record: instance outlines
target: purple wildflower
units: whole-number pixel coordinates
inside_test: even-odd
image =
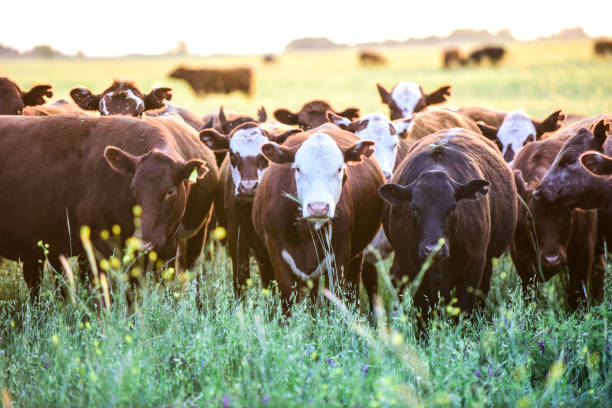
[[[226,395],[224,395],[222,399],[223,407],[224,408],[225,408],[229,407],[230,403],[230,398]]]
[[[489,364],[487,366],[488,371],[488,375],[490,376],[494,374],[493,373]]]
[[[312,371],[310,368],[307,373],[307,378],[310,378],[312,375]]]
[[[477,371],[479,370],[475,371],[475,375],[477,378],[481,378],[481,375],[479,371]]]
[[[545,343],[542,341],[538,341],[538,343],[540,347],[541,354],[543,355],[545,351]]]
[[[606,345],[606,349],[609,353],[610,351],[610,347],[611,349],[610,343],[607,343]]]
[[[367,365],[363,365],[362,369],[362,373],[364,376],[368,376],[368,367]]]
[[[264,403],[268,403],[269,399],[269,398],[268,396],[264,396],[263,401]]]
[[[333,367],[334,365],[335,367],[335,360],[334,362],[331,358],[327,358],[326,360],[329,365]]]

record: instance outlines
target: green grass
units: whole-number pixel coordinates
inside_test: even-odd
[[[243,301],[235,301],[231,287],[231,264],[223,248],[208,249],[195,273],[203,291],[198,296],[193,278],[183,286],[178,280],[145,283],[132,312],[126,304],[122,279],[114,280],[111,312],[99,310],[91,292],[79,283],[75,304],[62,300],[54,286],[55,273],[46,271],[40,304],[29,304],[27,290],[17,263],[0,263],[0,387],[5,403],[12,399],[17,407],[62,406],[152,406],[175,407],[210,406],[336,406],[340,407],[435,406],[609,406],[612,400],[612,333],[612,274],[607,270],[604,302],[572,314],[565,311],[563,290],[568,278],[564,273],[525,298],[510,259],[505,255],[495,267],[486,309],[455,325],[444,308],[433,321],[426,341],[418,336],[416,313],[406,298],[401,304],[387,294],[376,325],[370,324],[367,315],[324,300],[315,304],[297,303],[288,318],[282,315],[278,295],[260,288],[256,274]],[[506,109],[524,108],[537,117],[561,107],[567,112],[594,114],[612,112],[612,59],[595,59],[589,42],[514,44],[507,61],[499,68],[489,67],[442,71],[438,48],[387,49],[388,68],[359,68],[353,51],[284,54],[278,66],[264,66],[257,57],[190,58],[188,64],[254,65],[257,77],[256,96],[251,100],[235,95],[196,99],[183,83],[163,77],[183,59],[163,58],[75,60],[0,60],[0,70],[18,81],[23,88],[43,81],[55,85],[56,97],[66,97],[70,88],[81,83],[99,93],[115,77],[134,79],[144,91],[157,83],[174,87],[175,102],[203,115],[222,104],[236,111],[254,114],[256,107],[264,103],[269,112],[282,105],[296,110],[307,99],[324,97],[339,109],[352,104],[367,112],[384,112],[374,85],[378,81],[390,87],[397,80],[416,80],[427,90],[449,82],[455,86],[450,104],[457,106],[478,105]]]

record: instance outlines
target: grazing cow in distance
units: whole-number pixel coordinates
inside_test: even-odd
[[[49,98],[53,96],[51,85],[37,85],[33,87],[28,91],[24,91],[13,81],[7,77],[0,77],[0,115],[22,115],[25,106],[33,106],[45,104],[45,97]]]
[[[380,187],[379,194],[386,202],[383,217],[384,230],[396,252],[391,272],[393,281],[400,282],[407,276],[412,282],[417,276],[424,261],[438,248],[434,261],[423,277],[414,299],[415,304],[427,317],[429,306],[435,306],[439,293],[447,302],[451,302],[451,289],[456,288],[457,307],[467,312],[477,305],[480,292],[485,298],[489,290],[492,271],[491,258],[501,256],[511,242],[517,218],[517,206],[516,189],[511,171],[499,154],[494,144],[477,133],[458,128],[439,131],[423,138],[413,147],[395,172],[391,183]]]
[[[495,46],[487,46],[480,48],[473,51],[469,54],[464,63],[473,63],[479,66],[483,60],[488,59],[492,65],[497,65],[505,55],[506,51],[503,47]]]
[[[99,111],[101,116],[112,115],[128,115],[138,117],[142,116],[145,111],[160,109],[165,107],[165,100],[169,100],[172,98],[171,89],[166,87],[160,88],[154,88],[149,94],[145,95],[138,89],[132,81],[114,80],[112,85],[99,94],[95,95],[87,87],[78,87],[74,88],[70,91],[70,95],[76,104],[83,110]]]
[[[205,95],[211,93],[223,93],[228,94],[235,91],[243,92],[246,96],[251,96],[253,92],[253,74],[252,69],[247,67],[229,68],[212,68],[192,69],[180,67],[169,73],[169,78],[182,79],[187,82],[197,95]]]
[[[70,255],[84,254],[80,240],[73,238],[79,236],[79,228],[83,225],[90,226],[93,246],[106,258],[113,253],[113,245],[102,238],[100,232],[116,224],[120,226],[123,240],[134,233],[133,207],[137,204],[142,207],[141,228],[143,249],[154,250],[165,260],[176,256],[180,230],[190,188],[188,179],[195,168],[200,178],[208,172],[206,164],[200,159],[185,160],[176,152],[174,139],[159,127],[128,117],[114,117],[110,118],[65,116],[31,117],[7,116],[0,118],[0,189],[5,197],[0,202],[0,222],[2,226],[0,237],[0,256],[23,262],[24,277],[34,297],[38,295],[41,275],[39,259],[44,257],[36,242],[40,241],[49,244],[47,259],[56,270],[62,270],[57,257],[61,254]]]
[[[368,65],[387,65],[387,59],[381,54],[377,52],[369,50],[363,50],[359,52],[358,58],[361,64],[365,66]]]
[[[550,115],[543,121],[536,121],[527,116],[523,110],[517,110],[506,115],[501,125],[497,128],[488,125],[483,122],[478,122],[477,124],[483,135],[497,144],[506,162],[511,166],[515,156],[527,143],[539,140],[546,132],[553,132],[561,127],[561,122],[565,117],[561,110],[557,110]]]
[[[316,128],[290,137],[282,146],[272,142],[262,145],[262,151],[271,163],[261,180],[253,205],[253,220],[256,233],[268,252],[276,280],[286,307],[296,284],[298,288],[303,288],[308,281],[313,280],[315,288],[321,275],[327,270],[326,286],[344,287],[350,299],[358,299],[363,252],[380,227],[381,201],[375,191],[385,181],[381,171],[372,156],[374,142],[361,140],[354,135],[329,123]]]
[[[266,283],[272,280],[271,269],[265,249],[255,234],[251,213],[253,201],[259,183],[268,166],[268,161],[261,151],[261,146],[270,141],[281,144],[291,135],[301,131],[295,128],[284,129],[280,134],[275,129],[252,122],[247,122],[232,130],[230,134],[224,135],[213,129],[205,129],[200,132],[200,138],[202,142],[215,152],[229,152],[229,160],[225,160],[221,166],[220,175],[221,188],[215,206],[217,218],[227,229],[227,241],[232,261],[234,288],[236,295],[240,294],[249,276],[249,251],[253,249],[262,272],[269,272],[268,276],[262,276],[262,281]]]
[[[594,46],[594,51],[596,55],[604,56],[610,54],[612,54],[612,40],[604,39],[599,40],[595,41]]]
[[[273,64],[278,62],[278,59],[277,55],[273,54],[269,53],[271,54],[266,54],[262,56],[262,59],[265,64]]]
[[[274,113],[274,117],[280,122],[289,125],[297,125],[303,130],[311,129],[321,125],[327,122],[327,111],[331,111],[336,114],[351,120],[359,116],[359,109],[354,107],[348,108],[341,112],[335,111],[328,102],[321,100],[313,100],[303,105],[299,112],[294,113],[284,108],[277,109]]]
[[[377,83],[377,87],[381,98],[382,103],[388,105],[390,112],[390,118],[394,120],[409,116],[414,113],[419,112],[425,109],[429,106],[446,102],[451,93],[450,91],[451,87],[450,85],[443,86],[429,94],[425,94],[421,86],[413,82],[405,81],[397,83],[391,90],[391,92],[387,91],[381,84]]]
[[[457,48],[452,48],[443,51],[443,67],[448,70],[454,66],[462,66],[466,64],[465,58],[462,52]]]
[[[528,144],[516,156],[513,167],[517,192],[522,201],[518,203],[518,219],[510,254],[522,282],[524,293],[533,280],[548,280],[566,266],[569,270],[569,284],[567,288],[568,303],[573,311],[577,308],[580,300],[585,298],[585,290],[589,291],[595,299],[601,300],[603,293],[603,259],[598,253],[598,210],[581,210],[543,203],[533,192],[563,146],[564,141],[557,138],[549,138]]]

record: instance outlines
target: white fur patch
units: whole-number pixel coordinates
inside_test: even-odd
[[[291,270],[297,277],[303,281],[306,281],[310,279],[318,278],[325,271],[326,271],[331,264],[333,260],[333,256],[331,253],[327,254],[314,271],[308,274],[299,269],[296,264],[294,259],[291,255],[287,250],[283,250],[281,254],[282,258],[287,264]]]
[[[420,86],[414,82],[402,81],[395,86],[392,91],[391,96],[395,103],[402,111],[404,117],[408,116],[412,114],[417,103],[423,96]]]
[[[534,141],[536,136],[536,130],[532,122],[523,110],[518,110],[508,114],[504,120],[497,133],[497,137],[503,146],[502,151],[502,156],[504,156],[509,146],[512,146],[515,156],[524,145],[527,138],[531,135]],[[508,163],[511,167],[513,160]]]
[[[243,158],[250,157],[257,157],[261,152],[261,146],[269,141],[267,137],[262,133],[261,129],[257,127],[246,129],[242,129],[235,132],[230,139],[230,151]],[[231,173],[235,189],[235,194],[238,195],[238,187],[241,181],[241,175],[237,168],[230,164]],[[257,171],[258,181],[260,181],[266,169],[258,169]]]
[[[137,105],[137,109],[140,108],[144,109],[144,101],[140,98],[135,95],[132,91],[128,89],[125,93],[128,99],[132,99]]]
[[[391,134],[391,127],[395,128],[394,124],[385,116],[377,113],[362,116],[361,121],[367,120],[367,127],[361,131],[354,133],[360,138],[364,140],[371,140],[375,142],[375,151],[373,155],[385,175],[392,175],[397,153],[397,148],[399,143],[399,139],[396,130],[396,134]]]
[[[303,218],[309,217],[308,208],[309,203],[324,203],[329,205],[328,217],[333,218],[335,207],[340,198],[343,174],[345,165],[343,155],[337,144],[328,134],[318,132],[313,134],[300,146],[295,155],[295,159],[292,167],[296,169],[295,174],[298,198],[302,204]]]
[[[105,115],[109,115],[109,112],[106,105],[106,98],[104,97],[102,97],[99,103],[99,108],[102,114],[103,113]]]

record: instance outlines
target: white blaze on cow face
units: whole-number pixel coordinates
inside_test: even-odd
[[[399,140],[394,124],[382,114],[375,113],[366,115],[360,121],[368,121],[366,128],[355,133],[359,138],[366,140],[371,140],[375,141],[375,151],[373,155],[377,161],[387,181],[391,179],[393,169],[396,159]]]
[[[116,92],[111,92],[103,95],[99,103],[99,109],[102,115],[118,114],[116,113],[140,115],[144,112],[144,101],[131,90],[129,89]],[[126,107],[124,103],[129,100],[134,106]],[[130,112],[124,112],[126,108],[132,111]],[[120,108],[116,108],[118,103]],[[113,102],[114,97],[115,101]],[[117,100],[118,97],[119,103]]]
[[[404,81],[398,83],[391,92],[391,96],[396,105],[400,108],[404,117],[406,117],[412,114],[417,104],[423,97],[421,89],[419,85],[413,82]]]
[[[230,140],[230,155],[234,155],[236,159],[235,163],[230,162],[231,174],[235,189],[235,194],[239,196],[239,186],[244,179],[238,166],[238,161],[244,164],[240,167],[257,165],[257,159],[261,154],[261,146],[265,143],[269,142],[268,138],[264,135],[261,129],[257,127],[242,129],[237,130],[232,136]],[[249,179],[246,183],[253,183],[258,184],[265,172],[266,168],[257,167],[256,172],[249,172],[257,176],[256,180]]]
[[[295,170],[295,176],[298,198],[302,204],[302,212],[304,218],[318,219],[333,218],[336,205],[340,198],[345,165],[343,154],[337,144],[329,135],[322,133],[314,133],[304,142],[296,152],[294,162],[292,166]]]
[[[504,120],[497,133],[497,137],[502,145],[502,154],[510,166],[511,166],[518,151],[529,141],[535,141],[536,133],[536,129],[531,120],[521,109],[508,114]]]

